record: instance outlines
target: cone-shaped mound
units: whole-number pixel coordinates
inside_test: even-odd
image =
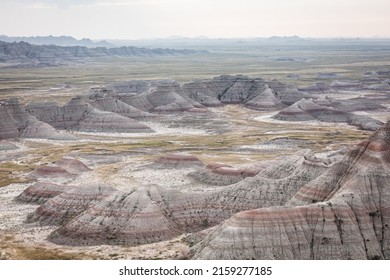
[[[36,209],[32,214],[28,215],[27,220],[28,223],[37,222],[42,225],[55,225],[62,224],[78,215],[87,209],[93,203],[102,199],[115,191],[113,188],[103,185],[88,185],[86,186],[73,188],[62,193],[49,200]]]
[[[80,161],[74,158],[70,157],[64,157],[59,160],[51,164],[46,165],[39,167],[30,173],[28,177],[41,178],[71,178],[82,173],[90,170],[85,164]]]
[[[61,184],[51,182],[47,181],[41,181],[43,182],[38,182],[29,187],[25,190],[18,196],[15,199],[22,202],[42,204],[48,200],[70,189],[74,188],[74,186],[69,186]]]

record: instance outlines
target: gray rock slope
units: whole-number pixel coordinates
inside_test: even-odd
[[[283,178],[275,179],[260,176],[248,177],[237,183],[211,192],[201,193],[182,192],[172,189],[154,186],[146,187],[135,187],[113,192],[107,196],[84,207],[78,207],[73,219],[61,219],[61,227],[50,235],[50,240],[58,244],[81,245],[112,244],[121,244],[134,245],[155,242],[172,238],[184,233],[195,232],[216,225],[240,211],[262,207],[278,205],[284,205],[301,187],[317,177],[328,168],[325,164],[306,159],[303,155],[297,155],[290,162],[290,173]],[[44,224],[52,224],[52,220],[58,222],[57,214],[74,201],[84,200],[84,198],[78,199],[76,194],[73,190],[69,195],[65,192],[55,198],[50,199],[31,215],[29,221],[38,221]],[[280,169],[276,163],[275,170]],[[42,210],[51,208],[50,212]],[[67,201],[68,197],[73,201]]]
[[[101,111],[95,108],[82,97],[75,97],[63,106],[60,106],[55,103],[31,103],[26,106],[26,110],[32,115],[44,122],[49,124],[58,129],[87,132],[124,132],[128,133],[137,132],[154,132],[149,127],[137,121],[120,115],[116,113],[105,111]],[[124,109],[123,114],[126,109],[123,105],[122,107],[111,100],[111,103],[115,103],[116,107],[111,107],[112,110],[117,110]],[[108,106],[106,101],[99,104],[99,100],[95,100],[98,104],[94,106],[103,107]]]
[[[346,123],[357,127],[364,130],[368,130],[375,131],[384,124],[380,121],[376,120],[367,116],[361,116],[328,106],[316,104],[316,100],[310,99],[303,99],[284,109],[272,117],[279,120],[300,122],[303,121],[311,121],[315,120],[323,122]],[[319,99],[319,103],[325,104]]]
[[[272,110],[284,108],[305,97],[310,97],[307,93],[300,91],[293,87],[274,81],[267,81],[256,77],[256,79],[240,75],[234,76],[223,75],[210,79],[199,80],[187,83],[181,84],[171,80],[141,81],[132,81],[108,84],[107,88],[113,91],[113,97],[144,111],[153,112],[164,112],[187,111],[198,108],[218,106],[225,104],[242,104],[250,108],[258,110]]]
[[[74,136],[59,133],[55,128],[48,124],[43,122],[32,116],[19,104],[18,100],[14,98],[14,99],[0,101],[0,139],[17,138],[21,137],[24,138],[42,138],[64,140],[71,140],[76,138]]]
[[[389,229],[390,219],[389,205],[390,191],[390,121],[373,134],[370,139],[359,144],[353,148],[347,153],[342,161],[334,165],[321,175],[301,188],[283,207],[272,207],[240,212],[224,222],[209,233],[207,237],[193,248],[193,257],[197,259],[390,259],[390,233]]]

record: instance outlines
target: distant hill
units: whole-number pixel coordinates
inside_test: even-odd
[[[92,41],[91,39],[85,38],[78,40],[73,37],[69,36],[33,36],[25,37],[27,36],[19,37],[11,37],[4,35],[0,35],[0,41],[9,42],[9,43],[16,42],[26,42],[31,44],[40,45],[46,45],[69,46],[73,46],[96,47],[105,47],[109,48],[116,46],[106,41]]]
[[[197,51],[189,49],[184,49],[180,50],[164,48],[157,48],[153,49],[149,48],[131,47],[109,48],[104,47],[90,48],[79,46],[70,46],[66,47],[51,45],[33,45],[26,42],[10,43],[0,41],[0,63],[4,63],[23,64],[27,66],[35,66],[39,67],[50,66],[55,66],[68,63],[73,61],[78,62],[91,58],[115,57],[150,56],[172,56],[189,55],[203,53],[205,51]]]

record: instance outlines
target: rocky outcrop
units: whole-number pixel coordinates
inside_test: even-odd
[[[116,93],[114,97],[130,105],[143,111],[155,113],[170,113],[188,111],[195,108],[194,101],[183,97],[181,94],[180,84],[172,80],[157,80],[155,81],[148,81],[147,84],[141,83],[129,82],[125,84],[119,83],[120,85],[112,84],[108,87],[113,88]],[[198,107],[202,105],[198,104],[197,103]]]
[[[109,244],[132,245],[136,245],[160,241],[170,239],[179,235],[183,232],[191,229],[196,230],[200,228],[203,222],[204,211],[201,211],[199,206],[195,205],[196,200],[198,205],[203,205],[203,197],[197,197],[190,200],[185,194],[175,190],[164,189],[156,187],[150,187],[148,188],[135,188],[125,191],[116,192],[102,201],[95,204],[81,215],[65,224],[57,230],[52,233],[49,238],[52,242],[60,244],[81,245]]]
[[[30,173],[29,176],[31,178],[64,178],[64,179],[68,178],[68,179],[73,177],[74,176],[65,169],[59,166],[53,164],[49,164],[44,166],[39,167]]]
[[[86,101],[94,107],[102,111],[112,112],[117,114],[128,118],[135,119],[143,120],[156,117],[157,116],[149,113],[138,109],[119,100],[112,97],[112,91],[105,88],[92,88],[91,93]]]
[[[203,259],[390,259],[390,234],[388,226],[390,222],[389,202],[390,194],[390,178],[389,174],[390,162],[390,121],[369,139],[352,148],[340,163],[334,165],[314,181],[301,188],[285,206],[265,208],[241,212],[237,214],[216,228],[201,242],[194,247],[194,258]]]
[[[156,160],[152,165],[153,167],[158,168],[181,168],[196,167],[200,167],[204,165],[202,161],[201,161],[196,157],[189,154],[181,153],[177,153],[175,154],[167,154],[160,157],[156,159]]]
[[[252,78],[240,75],[234,76],[224,75],[209,79],[198,80],[181,84],[171,80],[139,81],[134,81],[111,83],[106,88],[113,91],[113,97],[143,111],[160,113],[164,112],[197,111],[193,108],[213,107],[225,104],[242,104],[250,108],[258,110],[272,110],[284,108],[301,99],[308,96],[308,94],[274,80],[268,81],[258,78]]]
[[[49,164],[39,167],[30,173],[29,176],[33,178],[71,178],[76,176],[82,173],[91,170],[80,161],[74,158],[68,157],[64,157],[59,160],[51,164]]]
[[[308,96],[307,94],[292,87],[273,80],[269,82],[259,78],[256,79],[240,75],[234,76],[223,75],[212,79],[195,81],[189,83],[183,84],[182,89],[185,94],[199,103],[206,106],[218,106],[222,104],[242,104],[250,108],[258,110],[273,110],[282,108]]]
[[[85,172],[92,170],[89,168],[83,163],[79,160],[76,159],[72,157],[62,157],[61,159],[55,162],[56,165],[63,168],[68,172],[71,174],[75,175],[79,175],[83,172]]]
[[[75,217],[87,209],[93,202],[101,200],[105,197],[114,192],[113,188],[103,185],[89,185],[85,186],[82,186],[69,189],[62,193],[47,201],[36,209],[36,210],[27,217],[27,222],[31,223],[35,222],[41,225],[56,225],[61,224]]]
[[[245,106],[249,108],[258,109],[256,110],[262,109],[264,110],[272,108],[272,109],[283,108],[284,106],[281,100],[277,98],[278,94],[271,89],[268,85],[265,85],[263,89],[260,91],[258,95],[245,103]]]
[[[27,111],[42,121],[60,129],[64,129],[91,132],[147,132],[152,130],[138,121],[152,118],[159,114],[189,112],[198,114],[211,112],[205,107],[213,107],[225,104],[239,104],[255,110],[282,110],[274,117],[281,120],[296,121],[315,120],[327,122],[344,122],[366,130],[375,130],[383,123],[365,116],[355,115],[353,111],[360,111],[369,112],[375,110],[380,110],[384,112],[388,110],[382,103],[384,96],[357,97],[345,100],[337,100],[326,96],[315,99],[311,99],[308,93],[298,90],[293,86],[284,84],[274,80],[268,81],[258,78],[252,78],[240,75],[234,76],[223,75],[210,79],[199,80],[182,84],[172,80],[152,80],[117,82],[109,84],[105,87],[92,88],[88,96],[74,98],[62,107],[54,103],[31,103],[26,106]]]
[[[346,123],[357,127],[364,130],[369,130],[373,131],[379,128],[383,123],[379,121],[366,116],[361,116],[331,107],[317,104],[314,99],[302,99],[289,107],[282,110],[272,117],[279,120],[290,121],[310,121],[314,120],[324,122],[342,123]],[[324,100],[320,100],[321,103],[324,104]]]
[[[20,195],[15,198],[16,201],[31,203],[43,204],[48,200],[70,189],[74,188],[74,186],[69,186],[52,182],[46,181],[41,181],[43,182],[38,182],[29,187],[23,191]]]
[[[48,124],[40,121],[31,115],[21,106],[16,98],[12,98],[14,99],[0,101],[0,139],[19,138],[41,138],[61,140],[72,140],[77,139],[70,135],[60,133],[54,128]]]
[[[258,173],[255,171],[247,169],[233,168],[232,166],[224,164],[213,163],[209,164],[204,168],[190,173],[189,176],[195,179],[200,182],[204,183],[208,185],[217,186],[225,186],[233,184],[243,180],[245,178],[249,177],[253,177]]]
[[[26,106],[27,111],[32,115],[44,122],[48,123],[58,129],[75,131],[90,132],[115,132],[122,133],[145,132],[153,132],[149,127],[135,120],[110,112],[98,110],[91,105],[82,97],[75,97],[63,106],[60,106],[55,103],[31,103]],[[115,108],[119,110],[119,106]]]

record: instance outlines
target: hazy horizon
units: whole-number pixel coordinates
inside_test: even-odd
[[[193,38],[204,36],[212,39],[223,38],[232,39],[280,36],[298,36],[304,38],[390,38],[390,18],[387,14],[390,10],[390,2],[386,0],[348,0],[344,1],[332,0],[325,1],[309,0],[298,0],[294,1],[282,0],[269,1],[253,0],[216,0],[212,1],[198,0],[91,0],[3,0],[0,4],[0,23],[2,27],[1,33],[10,36],[71,36],[79,39],[84,38],[118,40],[153,39],[168,38],[174,36],[180,36]]]
[[[386,37],[373,36],[371,37],[359,37],[353,36],[349,37],[345,36],[333,37],[303,37],[296,35],[276,35],[265,37],[258,36],[256,37],[210,37],[202,35],[192,37],[180,35],[172,35],[164,37],[149,37],[130,39],[132,38],[92,38],[84,36],[85,37],[77,37],[70,35],[66,34],[56,35],[51,34],[37,35],[18,35],[0,34],[0,36],[15,37],[21,38],[26,37],[37,37],[35,38],[44,37],[71,37],[78,40],[89,39],[93,41],[105,41],[103,40],[112,41],[136,41],[159,40],[181,40],[179,39],[187,40],[185,39],[192,40],[246,40],[267,39],[271,39],[272,37],[287,38],[291,38],[296,36],[300,39],[325,40],[337,39],[354,40],[390,40],[390,36]]]

